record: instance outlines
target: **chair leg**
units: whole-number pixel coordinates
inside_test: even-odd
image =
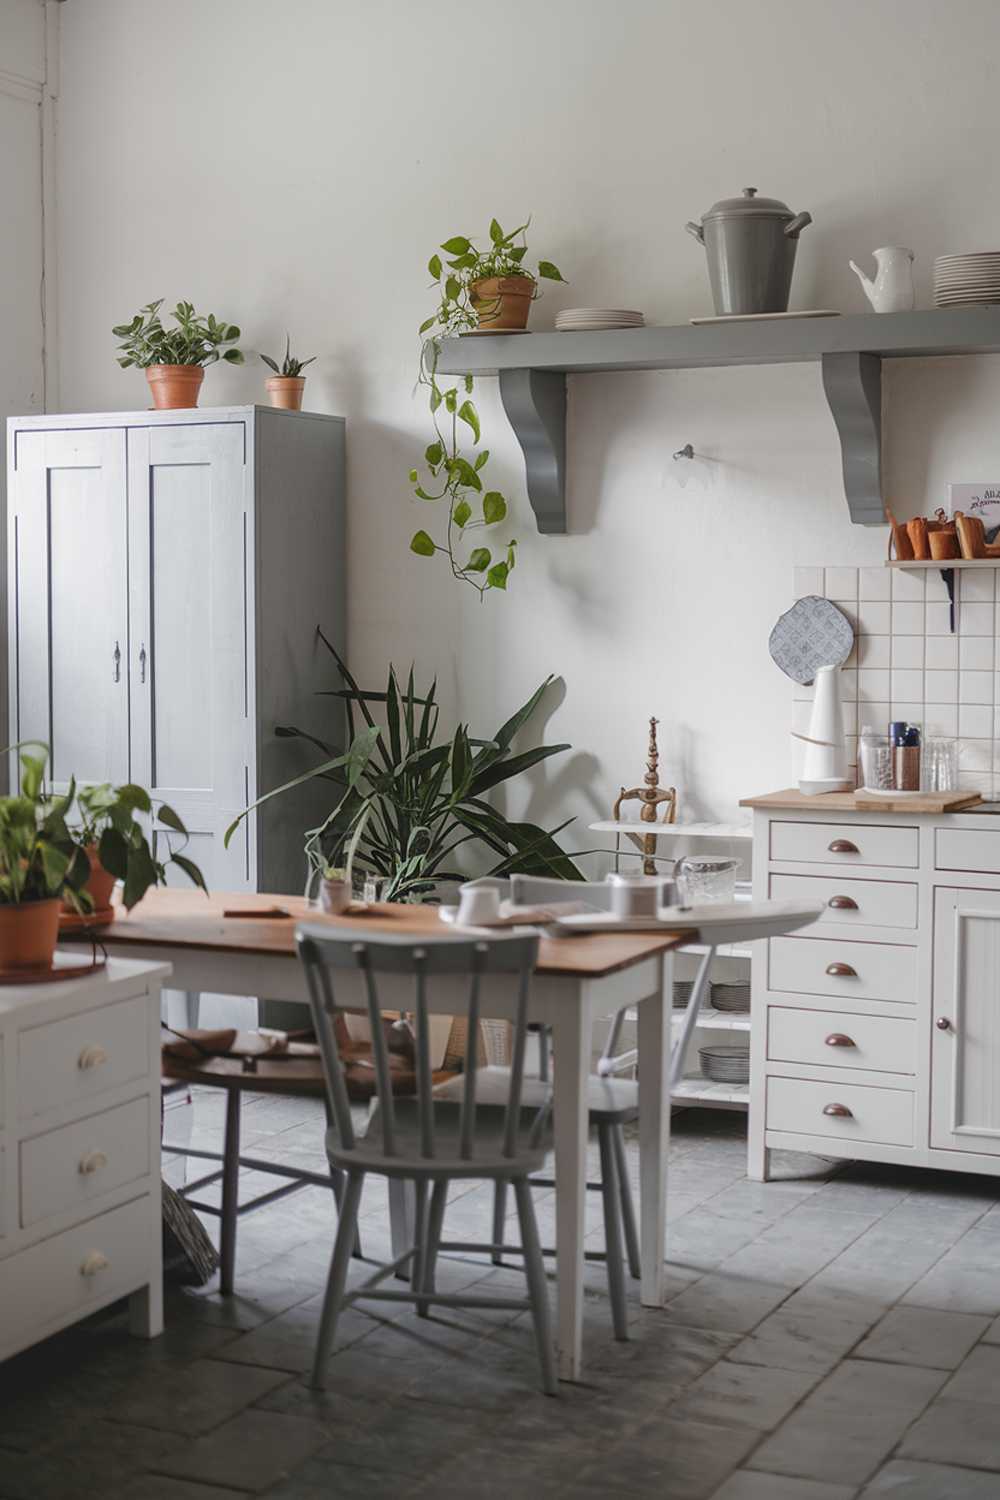
[[[619,1124],[610,1127],[617,1175],[627,1262],[630,1275],[637,1280],[641,1278],[641,1266],[638,1229],[635,1207],[628,1171],[623,1127]]]
[[[329,1164],[328,1167],[332,1191],[337,1205],[338,1221],[343,1207],[346,1173],[341,1169]],[[359,1229],[355,1237],[355,1242],[352,1253],[354,1258],[363,1259],[360,1235]],[[324,1105],[328,1128],[333,1124],[332,1113],[329,1101],[324,1093]]]
[[[435,1289],[435,1272],[440,1243],[447,1200],[448,1184],[446,1179],[440,1179],[434,1183],[430,1204],[429,1217],[425,1242],[425,1251],[420,1288],[423,1292],[433,1293]],[[425,1302],[418,1302],[417,1307],[418,1315],[424,1317],[428,1316],[429,1304]]]
[[[314,1389],[325,1389],[326,1369],[333,1343],[356,1233],[358,1211],[364,1180],[364,1173],[351,1171],[348,1175],[324,1299],[310,1384]]]
[[[615,1339],[622,1341],[627,1340],[627,1311],[620,1217],[618,1173],[611,1138],[613,1128],[605,1123],[598,1127],[604,1213],[607,1275]]]
[[[233,1292],[238,1213],[241,1090],[232,1087],[227,1093],[225,1135],[223,1151],[220,1246],[220,1293],[226,1297]]]
[[[412,1266],[412,1287],[415,1292],[422,1291],[424,1284],[424,1268],[426,1263],[428,1214],[428,1192],[429,1184],[426,1179],[414,1182],[415,1206],[413,1246],[415,1250]],[[428,1304],[418,1301],[416,1305],[418,1315],[425,1318],[428,1314]]]
[[[492,1243],[495,1247],[503,1244],[505,1228],[508,1184],[506,1180],[498,1180],[495,1185],[494,1198],[492,1232]],[[494,1249],[491,1254],[491,1260],[494,1265],[501,1265],[503,1261],[502,1253],[498,1249]]]
[[[513,1183],[520,1225],[525,1267],[537,1347],[542,1373],[543,1390],[549,1395],[556,1395],[558,1391],[554,1347],[552,1337],[547,1284],[530,1185],[526,1178],[518,1178]]]

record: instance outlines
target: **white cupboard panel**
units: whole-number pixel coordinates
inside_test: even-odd
[[[1000,1156],[1000,891],[939,889],[935,896],[934,1015],[932,1069],[931,1146]]]

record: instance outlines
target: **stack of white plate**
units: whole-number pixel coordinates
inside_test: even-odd
[[[586,331],[618,329],[644,326],[644,317],[640,311],[593,308],[574,308],[563,310],[557,313],[555,326],[558,331]]]
[[[939,307],[992,303],[1000,302],[1000,252],[983,252],[938,256],[934,263],[934,302]]]

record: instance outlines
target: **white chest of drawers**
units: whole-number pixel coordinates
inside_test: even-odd
[[[766,1181],[772,1149],[1000,1174],[1000,818],[985,812],[922,814],[851,811],[792,793],[749,802],[754,808],[754,898],[814,898],[824,917],[801,933],[759,944],[753,962],[749,1144],[749,1176]]]
[[[0,988],[0,1361],[119,1298],[130,1296],[133,1333],[152,1338],[162,1330],[162,1275],[160,1177],[160,989],[170,966],[111,959],[103,971],[85,978],[52,984]]]

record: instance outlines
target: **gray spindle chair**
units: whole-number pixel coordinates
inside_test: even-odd
[[[528,1176],[544,1162],[549,1093],[531,1109],[522,1104],[529,990],[539,944],[536,936],[473,940],[448,934],[425,939],[372,937],[362,931],[305,924],[297,929],[298,950],[304,965],[333,1124],[325,1139],[330,1165],[346,1173],[346,1185],[323,1305],[311,1384],[322,1389],[340,1310],[359,1298],[415,1303],[419,1316],[427,1316],[430,1305],[531,1309],[545,1393],[558,1393],[545,1273]],[[463,1179],[483,1179],[513,1185],[524,1247],[529,1299],[443,1294],[435,1291],[435,1269],[450,1182]],[[416,1202],[413,1246],[348,1293],[345,1289],[363,1183],[367,1173],[413,1182]],[[356,1135],[334,1031],[339,982],[350,979],[349,970],[359,976],[372,1036],[376,1099],[364,1137]],[[478,1100],[478,1038],[483,980],[496,976],[518,988],[511,1065],[502,1105]],[[434,1008],[447,1013],[463,980],[468,980],[468,1039],[457,1109],[436,1104],[430,1058],[430,983],[438,981],[445,1001]],[[386,1009],[412,1012],[416,1053],[416,1095],[394,1097],[381,1017]],[[411,1290],[390,1290],[379,1285],[412,1261]],[[344,982],[340,1001],[357,1008],[357,983]],[[388,996],[378,993],[383,978]]]

